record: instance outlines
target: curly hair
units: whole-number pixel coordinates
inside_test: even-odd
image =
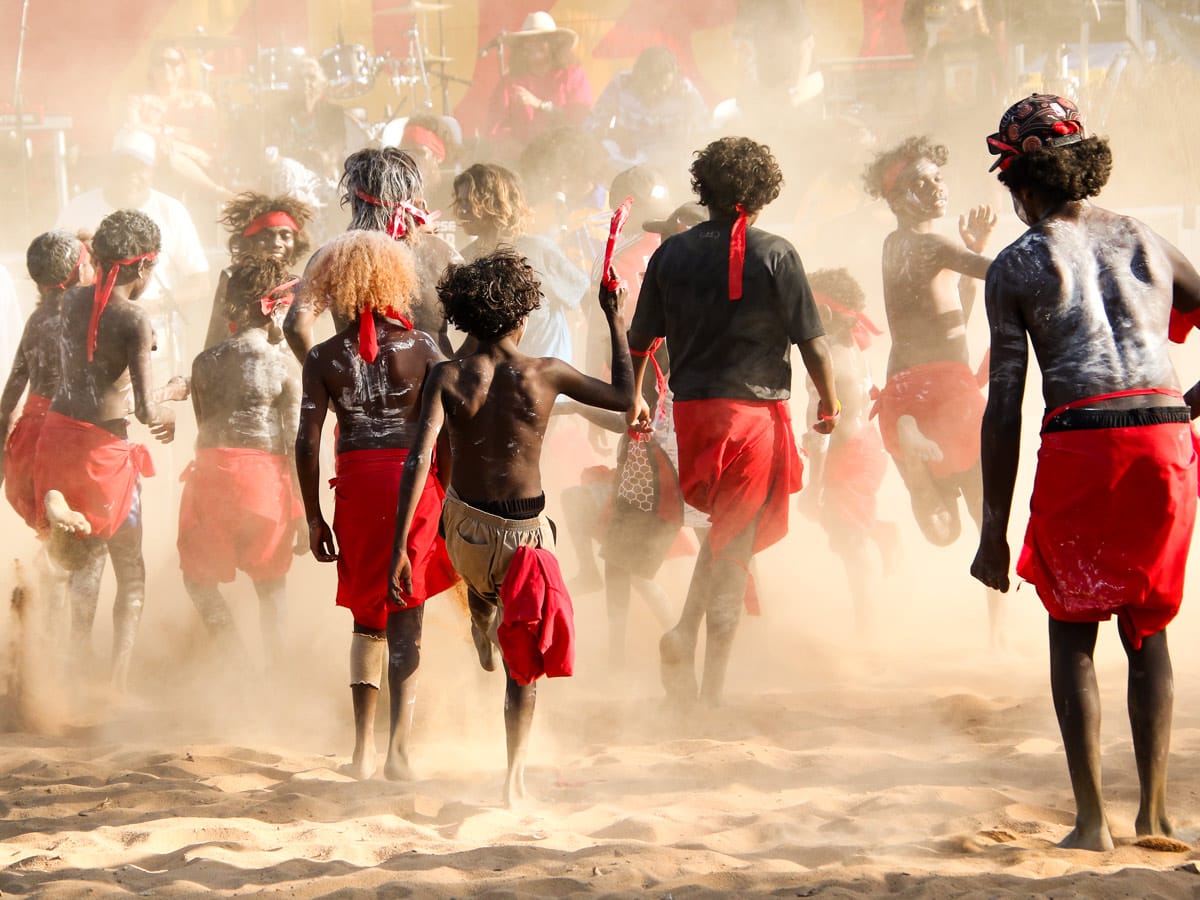
[[[506,43],[508,48],[510,77],[526,74],[528,67],[524,47],[529,45],[524,42],[541,40],[549,42],[551,59],[550,66],[552,71],[565,69],[578,64],[579,58],[575,50],[575,41],[554,38],[550,35],[544,37],[540,36],[533,36],[514,39],[511,35]]]
[[[999,181],[1012,190],[1028,188],[1044,195],[1047,199],[1058,202],[1077,201],[1098,195],[1108,181],[1112,171],[1112,153],[1107,139],[1093,136],[1074,144],[1037,150],[1014,156],[1006,169],[998,172]]]
[[[137,210],[124,209],[115,211],[102,220],[92,240],[93,252],[97,263],[104,265],[120,260],[161,251],[161,233],[157,224],[146,214]],[[117,283],[127,283],[137,276],[133,268],[123,267],[117,277]]]
[[[714,141],[695,153],[695,159],[690,168],[692,188],[702,205],[721,216],[735,216],[739,203],[749,215],[756,213],[777,198],[784,183],[782,173],[769,147],[744,137],[725,137]]]
[[[864,309],[866,304],[865,294],[861,286],[847,268],[821,269],[808,274],[807,278],[813,294],[821,294],[851,310],[860,311]]]
[[[29,275],[36,285],[43,288],[53,288],[68,281],[71,277],[80,259],[80,255],[83,245],[77,235],[65,230],[52,230],[37,236],[27,248],[26,263]]]
[[[367,148],[354,152],[346,158],[339,188],[341,192],[340,206],[349,206],[353,212],[349,230],[387,231],[391,216],[391,205],[423,199],[424,183],[420,168],[410,154],[393,146],[378,149]],[[416,226],[411,216],[405,213],[406,235],[414,233]],[[385,205],[379,206],[362,199],[357,195],[358,190],[377,199]]]
[[[469,215],[473,218],[493,225],[501,237],[512,240],[524,234],[529,224],[532,214],[526,202],[520,179],[514,172],[501,166],[492,164],[474,164],[454,179],[453,186],[456,198],[465,189]]]
[[[259,216],[272,212],[283,212],[290,216],[301,229],[295,233],[292,256],[286,261],[290,264],[303,257],[311,246],[306,230],[307,225],[314,219],[315,211],[310,205],[290,195],[269,196],[260,192],[246,191],[237,195],[222,207],[219,222],[230,234],[228,245],[231,255],[235,259],[247,249],[243,231]]]
[[[274,288],[292,279],[287,262],[274,257],[256,254],[248,254],[239,258],[231,267],[225,298],[226,309],[230,319],[253,326],[259,326],[269,321],[269,317],[262,313],[261,299],[271,293]]]
[[[904,169],[921,159],[928,159],[939,167],[945,165],[949,158],[949,150],[943,145],[934,143],[926,136],[915,136],[907,139],[897,146],[876,155],[864,171],[862,176],[865,189],[869,196],[875,199],[888,199],[898,176]]]
[[[431,132],[442,142],[446,155],[440,165],[451,166],[456,162],[462,149],[461,139],[454,129],[444,116],[426,112],[416,112],[408,118],[405,128],[411,127],[422,128]]]
[[[529,314],[541,306],[542,294],[540,280],[530,263],[512,247],[502,246],[492,253],[469,263],[448,266],[437,286],[437,292],[448,321],[466,333],[481,341],[495,341],[514,331]]]
[[[382,310],[389,307],[402,315],[408,315],[419,285],[412,255],[409,249],[380,231],[359,229],[343,233],[322,247],[309,266],[303,283],[301,299],[311,303],[315,309],[328,309],[345,320],[354,320],[365,310]]]

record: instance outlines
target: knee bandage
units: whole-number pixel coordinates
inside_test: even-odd
[[[386,637],[352,633],[350,653],[350,686],[365,684],[380,689],[383,667],[387,649]]]

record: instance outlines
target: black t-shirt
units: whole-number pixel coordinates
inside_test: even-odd
[[[671,358],[670,386],[677,401],[719,398],[755,400],[788,399],[791,385],[790,347],[825,334],[797,251],[786,239],[755,228],[747,229],[742,299],[730,301],[728,287],[730,220],[707,221],[666,240],[650,258],[630,331],[632,346],[644,349],[654,337],[665,336]]]

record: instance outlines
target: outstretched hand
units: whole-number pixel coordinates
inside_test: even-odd
[[[1010,586],[1009,572],[1010,552],[1006,540],[993,545],[981,539],[979,548],[970,569],[971,575],[986,586],[1006,594]]]
[[[614,269],[610,266],[605,276],[601,279],[599,291],[598,300],[601,309],[607,317],[612,317],[623,307],[628,293],[628,288],[626,282],[618,277]],[[611,290],[607,285],[616,285]]]
[[[392,601],[402,607],[407,607],[408,603],[407,598],[411,596],[412,586],[412,565],[406,549],[402,549],[393,557],[391,573],[389,581],[389,596]]]
[[[174,411],[159,405],[156,418],[147,425],[152,436],[161,443],[167,444],[173,442],[175,431],[175,416]]]
[[[309,533],[309,547],[314,557],[321,562],[335,562],[338,558],[338,554],[332,531],[322,517],[308,523]]]
[[[997,215],[989,205],[981,205],[972,209],[965,215],[959,217],[959,233],[966,247],[975,253],[981,254],[998,219]]]

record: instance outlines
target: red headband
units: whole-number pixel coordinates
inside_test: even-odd
[[[355,195],[361,200],[371,205],[390,210],[390,217],[388,227],[388,233],[395,240],[405,237],[407,233],[407,226],[404,220],[404,213],[408,213],[419,227],[438,219],[439,213],[435,212],[428,212],[405,200],[394,204],[386,204],[379,199],[367,193],[361,189],[356,189]]]
[[[89,259],[89,255],[86,244],[80,242],[77,261],[68,277],[63,281],[53,286],[59,290],[65,290],[79,282],[79,274],[81,267],[87,263]]]
[[[827,295],[814,291],[814,299],[817,304],[826,306],[835,313],[856,320],[852,328],[852,335],[858,347],[865,350],[870,345],[872,336],[879,336],[883,333],[864,312],[849,308],[833,300]]]
[[[358,347],[360,356],[368,363],[374,363],[378,357],[379,351],[378,335],[374,317],[375,312],[402,325],[407,330],[413,330],[413,323],[391,306],[386,306],[377,310],[373,307],[362,310],[359,315],[359,342]]]
[[[903,157],[892,162],[884,172],[881,180],[882,196],[886,199],[891,195],[894,190],[899,177],[915,160],[910,157]]]
[[[295,296],[294,291],[290,291],[282,296],[274,298],[275,293],[295,287],[299,282],[300,278],[294,278],[273,288],[260,298],[260,307],[263,315],[269,316],[279,307],[286,309],[294,302]]]
[[[89,362],[93,361],[97,342],[99,322],[115,284],[121,266],[134,264],[146,260],[154,260],[159,255],[156,251],[112,262],[107,272],[103,263],[97,261],[97,284],[94,288],[93,306],[89,324],[87,350],[87,358]]]
[[[730,238],[728,284],[730,300],[741,300],[743,293],[743,274],[746,244],[747,212],[742,204],[738,203],[735,208],[738,214],[732,226]]]
[[[404,129],[401,139],[401,144],[406,142],[427,148],[432,151],[440,163],[445,161],[447,155],[444,142],[432,131],[421,126],[409,124]]]
[[[242,237],[250,237],[269,227],[285,227],[296,233],[300,232],[300,227],[292,216],[285,212],[276,210],[265,213],[252,220],[242,232]]]

